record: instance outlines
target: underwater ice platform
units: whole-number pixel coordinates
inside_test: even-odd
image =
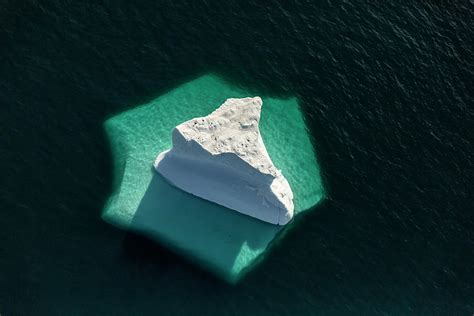
[[[276,243],[283,235],[284,231],[294,225],[293,221],[285,226],[273,225],[245,215],[187,193],[173,186],[152,167],[157,154],[171,147],[171,132],[176,125],[193,118],[205,116],[229,98],[242,98],[256,93],[234,85],[215,75],[205,75],[180,86],[146,104],[112,117],[105,122],[105,128],[110,141],[114,163],[114,190],[105,207],[102,216],[104,220],[116,226],[145,235],[178,253],[212,273],[230,282],[236,282],[259,261]],[[324,190],[315,153],[305,126],[296,98],[281,99],[262,96],[264,102],[260,122],[260,130],[268,152],[277,168],[282,170],[293,191],[294,217],[301,216],[324,198]]]

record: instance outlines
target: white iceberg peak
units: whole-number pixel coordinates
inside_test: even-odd
[[[249,98],[228,98],[220,107],[207,116],[189,120],[177,126],[173,131],[172,135],[173,145],[172,149],[159,154],[154,165],[156,170],[166,178],[174,185],[185,191],[242,213],[270,223],[284,225],[293,217],[293,194],[287,181],[280,171],[276,169],[268,154],[259,131],[259,125],[262,102],[260,97]]]

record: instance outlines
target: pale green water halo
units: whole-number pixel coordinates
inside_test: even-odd
[[[114,162],[114,190],[105,207],[102,215],[103,219],[114,225],[146,235],[190,259],[214,274],[230,282],[237,282],[247,270],[262,258],[275,242],[294,222],[284,226],[272,225],[191,195],[172,186],[152,168],[153,162],[159,153],[171,147],[171,131],[177,125],[192,118],[208,115],[228,98],[255,96],[252,92],[236,86],[215,75],[205,75],[180,86],[148,103],[110,118],[104,123],[111,145]],[[261,134],[269,154],[277,168],[282,170],[294,193],[295,216],[299,216],[322,200],[325,195],[317,159],[297,102],[295,98],[281,99],[262,96],[263,104],[260,125]]]

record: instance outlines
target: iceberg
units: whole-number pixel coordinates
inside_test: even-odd
[[[268,257],[271,250],[277,247],[288,231],[297,226],[316,210],[316,206],[324,200],[325,191],[315,149],[305,124],[302,111],[295,97],[278,98],[260,94],[263,101],[259,127],[266,149],[274,164],[281,169],[293,192],[294,213],[293,218],[287,225],[277,225],[262,221],[186,192],[173,185],[152,166],[160,152],[173,148],[171,132],[176,126],[193,118],[204,117],[213,111],[229,97],[237,99],[259,94],[259,91],[237,85],[218,75],[206,74],[176,86],[144,104],[130,108],[107,119],[104,126],[110,145],[113,162],[113,189],[103,209],[102,218],[112,225],[150,238],[178,254],[193,264],[230,283],[236,283]]]
[[[191,119],[175,127],[172,133],[172,148],[159,154],[154,164],[156,170],[173,185],[189,193],[269,223],[283,225],[289,222],[293,215],[293,194],[288,182],[280,170],[276,168],[267,152],[259,130],[259,125],[262,103],[261,97],[229,98],[217,109],[207,116]]]

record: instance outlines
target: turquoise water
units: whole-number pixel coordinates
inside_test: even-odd
[[[7,0],[0,3],[0,283],[0,315],[6,315],[252,315],[471,315],[474,311],[474,218],[472,198],[474,105],[472,42],[474,9],[471,1],[413,1],[397,2],[299,1],[252,2],[232,1]],[[296,97],[320,167],[327,199],[313,210],[296,219],[294,225],[260,263],[236,285],[230,285],[155,242],[112,226],[101,219],[103,208],[113,191],[115,157],[103,127],[104,122],[168,93],[172,89],[210,72],[219,73],[235,85],[278,99]]]
[[[112,148],[115,164],[116,187],[104,211],[103,218],[116,226],[138,232],[154,239],[227,281],[235,282],[270,250],[270,244],[274,245],[284,232],[280,225],[273,225],[254,219],[180,191],[172,186],[151,167],[158,153],[171,148],[171,132],[174,127],[192,118],[205,116],[213,111],[228,98],[253,96],[251,91],[240,88],[215,75],[208,74],[187,82],[146,104],[111,118],[105,124]],[[324,198],[324,190],[315,151],[312,145],[296,98],[277,99],[262,95],[263,102],[260,129],[268,152],[274,163],[284,173],[294,193],[295,217],[312,208]],[[284,231],[295,225],[289,224]]]

